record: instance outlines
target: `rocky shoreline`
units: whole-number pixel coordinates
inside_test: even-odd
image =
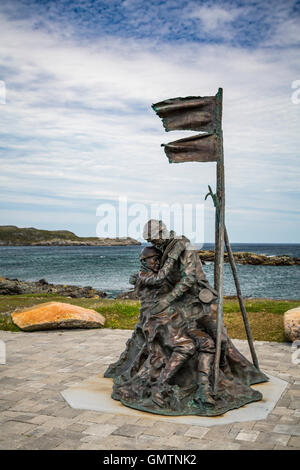
[[[300,258],[295,257],[295,258],[288,255],[272,256],[268,256],[261,254],[257,254],[249,252],[234,252],[233,255],[236,263],[246,265],[257,265],[280,266],[285,266],[300,265]],[[204,265],[207,262],[213,262],[215,254],[213,250],[200,250],[198,252],[201,260]],[[226,251],[224,254],[224,262],[229,262],[228,255]]]
[[[44,279],[37,281],[21,281],[17,279],[12,279],[0,277],[0,295],[32,294],[53,294],[75,298],[104,298],[108,296],[105,292],[95,289],[90,286],[83,287],[70,285],[54,284],[49,283]]]
[[[18,242],[6,241],[0,240],[0,246],[119,246],[140,245],[141,243],[134,239],[129,237],[127,238],[121,238],[117,239],[107,238],[100,238],[93,240],[64,240],[58,239],[48,240],[44,240],[33,242],[27,242],[29,241],[22,242]]]

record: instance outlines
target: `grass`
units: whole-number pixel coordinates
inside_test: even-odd
[[[12,331],[20,331],[13,323],[10,315],[14,310],[28,307],[49,301],[56,301],[65,302],[88,308],[91,308],[102,314],[106,318],[105,328],[133,329],[139,314],[139,301],[125,300],[120,301],[112,299],[93,299],[81,298],[77,299],[51,294],[23,294],[21,295],[0,295],[0,329]],[[283,322],[283,315],[285,311],[300,305],[300,300],[246,299],[245,304],[254,340],[284,342],[285,340]],[[238,339],[246,339],[245,331],[237,299],[228,298],[224,300],[224,320],[230,337]]]
[[[87,308],[93,309],[102,314],[106,318],[105,327],[108,328],[133,329],[139,314],[139,302],[127,300],[125,301],[119,301],[111,299],[77,298],[71,298],[64,296],[60,296],[53,294],[23,294],[19,295],[0,295],[0,330],[20,331],[11,320],[11,313],[16,310],[20,310],[42,303],[52,301],[63,302],[72,304]]]

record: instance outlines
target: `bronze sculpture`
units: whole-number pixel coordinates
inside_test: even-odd
[[[249,385],[269,380],[267,376],[248,361],[234,346],[223,327],[221,338],[220,370],[216,393],[213,381],[217,334],[217,293],[209,284],[205,276],[199,256],[187,238],[183,237],[178,238],[174,232],[168,230],[162,221],[151,220],[145,225],[144,238],[153,245],[143,249],[140,256],[141,264],[141,271],[131,277],[131,282],[135,284],[136,291],[141,303],[140,316],[133,333],[118,361],[108,367],[104,375],[113,378],[114,382],[112,397],[125,405],[139,410],[168,415],[192,415],[215,416],[262,398],[262,394]]]

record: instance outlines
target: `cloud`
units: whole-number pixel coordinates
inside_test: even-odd
[[[199,19],[200,23],[199,27],[204,34],[208,34],[216,38],[232,39],[234,32],[234,29],[230,27],[236,18],[243,10],[238,8],[228,9],[222,7],[217,5],[203,5],[195,8],[192,12],[187,15],[187,18],[195,19]]]
[[[169,165],[160,144],[186,136],[189,132],[164,133],[161,123],[150,107],[151,103],[170,97],[215,94],[219,86],[224,87],[224,134],[226,173],[226,200],[229,225],[237,226],[241,212],[248,215],[243,237],[247,238],[253,229],[257,241],[263,236],[258,226],[254,229],[256,208],[268,220],[275,209],[282,214],[286,208],[298,208],[292,192],[298,188],[299,123],[300,107],[291,102],[292,81],[299,78],[299,49],[287,46],[283,55],[272,46],[252,48],[230,44],[229,36],[221,43],[201,42],[193,40],[175,42],[163,40],[158,48],[147,36],[138,38],[101,34],[92,40],[75,38],[72,22],[68,27],[68,38],[57,24],[57,16],[45,27],[36,27],[37,17],[15,18],[3,11],[0,20],[1,31],[0,54],[1,62],[0,79],[5,80],[7,93],[5,105],[1,105],[1,204],[4,211],[7,203],[13,204],[17,218],[23,204],[36,204],[36,212],[42,205],[68,209],[72,205],[82,212],[85,203],[94,215],[100,200],[115,200],[125,195],[132,202],[156,203],[195,203],[203,200],[208,184],[215,185],[215,164]],[[197,11],[205,30],[215,36],[214,30],[222,27],[236,36],[235,23],[245,10],[237,5],[227,13],[217,4],[199,7]],[[91,214],[85,235],[94,234],[95,216]],[[277,236],[274,224],[270,222],[269,236]],[[134,9],[137,2],[127,2],[123,9]],[[141,15],[130,17],[143,28]],[[277,16],[286,20],[286,13]],[[175,15],[175,1],[171,9]],[[288,31],[286,44],[290,44]],[[214,238],[210,229],[209,238]]]

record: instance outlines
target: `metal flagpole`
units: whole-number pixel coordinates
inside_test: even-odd
[[[221,339],[223,327],[223,277],[224,255],[224,235],[225,213],[225,198],[224,175],[224,160],[223,147],[222,122],[222,106],[223,90],[219,88],[216,98],[216,130],[218,151],[217,168],[217,190],[216,195],[218,204],[216,208],[217,218],[216,216],[217,227],[216,225],[217,243],[215,249],[217,253],[215,268],[217,268],[217,291],[218,295],[217,312],[217,330],[216,347],[214,369],[214,393],[216,394],[218,390],[219,371],[219,367],[221,351]]]

